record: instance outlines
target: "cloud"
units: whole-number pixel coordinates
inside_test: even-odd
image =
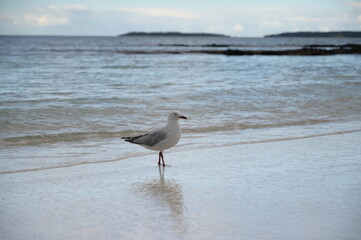
[[[233,26],[233,30],[236,32],[240,32],[244,31],[244,26],[240,24],[237,24]]]
[[[122,7],[97,9],[82,5],[49,5],[30,10],[23,14],[14,15],[4,12],[0,16],[0,34],[37,34],[92,35],[115,35],[131,31],[172,31],[195,32],[209,32],[220,33],[235,36],[261,36],[277,32],[296,31],[341,30],[358,30],[361,26],[361,3],[353,1],[343,4],[344,8],[340,9],[310,7],[306,8],[278,7],[232,7],[195,9],[187,8],[140,7],[128,8]]]
[[[0,25],[27,26],[33,26],[44,27],[60,25],[68,24],[69,23],[69,19],[67,17],[63,16],[54,16],[47,14],[39,14],[29,13],[24,16],[18,17],[19,16],[9,15],[0,15]]]
[[[84,11],[88,9],[87,7],[78,5],[71,5],[67,6],[49,6],[35,9],[23,15],[12,15],[8,14],[0,16],[0,24],[9,25],[15,25],[39,27],[48,27],[53,26],[70,24],[70,16],[68,11]]]
[[[361,2],[347,2],[347,4],[355,8],[360,9],[361,9]]]
[[[319,22],[321,19],[318,17],[302,16],[298,16],[291,19],[292,20],[296,22],[309,23],[315,22]]]
[[[206,26],[204,30],[205,32],[218,33],[222,33],[226,31],[227,31],[227,27],[223,26],[225,25],[220,24],[216,24],[214,25]]]
[[[331,30],[330,29],[329,27],[321,26],[319,27],[319,31],[323,32],[327,32]]]
[[[357,29],[354,30],[360,30],[361,28],[361,2],[357,2],[353,1],[351,2],[346,2],[346,6],[347,5],[352,7],[350,13],[348,14],[348,18],[352,20],[347,21],[350,22],[350,26],[352,26]]]
[[[4,15],[0,15],[0,25],[16,25],[21,24],[21,21],[12,15],[6,14],[2,14]]]
[[[60,6],[50,5],[40,8],[34,9],[23,15],[16,15],[6,14],[0,15],[0,25],[11,25],[39,27],[46,27],[66,25],[73,27],[72,31],[77,32],[76,28],[81,28],[81,32],[94,30],[94,32],[102,28],[102,32],[97,34],[109,34],[110,29],[113,29],[113,34],[123,28],[142,30],[142,26],[146,29],[153,30],[161,29],[168,30],[174,30],[173,28],[188,29],[188,21],[198,18],[197,12],[185,9],[165,8],[147,8],[143,7],[137,8],[124,8],[102,9],[92,9],[87,6],[81,5],[70,5]],[[87,34],[95,34],[90,32]]]
[[[257,8],[257,11],[264,13],[266,13],[279,14],[288,12],[288,9],[287,8],[275,7],[260,7],[262,8]]]
[[[194,11],[181,9],[167,8],[148,8],[143,7],[139,8],[119,8],[117,9],[125,12],[137,14],[146,16],[151,17],[169,17],[183,19],[193,19],[197,18],[197,14]]]
[[[58,6],[50,5],[46,7],[53,10],[62,10],[66,11],[70,10],[81,11],[85,11],[90,9],[86,6],[82,5],[72,5]]]
[[[283,26],[283,23],[280,21],[260,21],[259,24],[261,28],[270,28],[268,27],[274,28],[278,28]]]
[[[42,27],[52,26],[57,25],[61,25],[68,24],[69,22],[69,20],[65,17],[56,17],[48,15],[40,15],[28,14],[22,19],[24,20],[20,20],[19,23],[21,22],[26,25],[34,25]]]

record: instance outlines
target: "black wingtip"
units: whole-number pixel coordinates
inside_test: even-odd
[[[131,143],[137,138],[133,137],[123,137],[120,139],[122,139],[127,142],[131,142]]]
[[[140,137],[144,136],[147,134],[142,134],[144,135],[141,135],[133,137],[124,137],[120,138],[125,140],[124,141],[136,144],[139,144],[135,142],[134,141]]]

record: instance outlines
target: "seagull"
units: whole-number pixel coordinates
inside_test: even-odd
[[[181,130],[180,126],[178,122],[179,119],[188,119],[184,116],[178,111],[174,110],[169,113],[168,118],[168,122],[163,128],[157,129],[145,134],[133,137],[122,137],[125,141],[142,146],[150,150],[159,151],[158,165],[161,165],[161,160],[164,167],[165,165],[163,154],[163,150],[171,148],[179,142],[181,135]]]

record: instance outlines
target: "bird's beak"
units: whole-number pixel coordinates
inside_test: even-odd
[[[185,119],[186,119],[188,118],[184,116],[180,116],[180,118]]]

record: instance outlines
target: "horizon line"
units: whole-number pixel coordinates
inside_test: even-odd
[[[53,34],[0,34],[0,37],[139,37],[137,36],[120,36],[124,34],[112,35],[71,35],[65,34],[61,35]],[[264,36],[238,36],[226,35],[223,37],[236,38],[264,38]],[[162,36],[165,37],[188,37],[186,36]],[[151,37],[160,37],[158,36],[148,36]],[[145,37],[143,36],[138,36],[141,37]]]

